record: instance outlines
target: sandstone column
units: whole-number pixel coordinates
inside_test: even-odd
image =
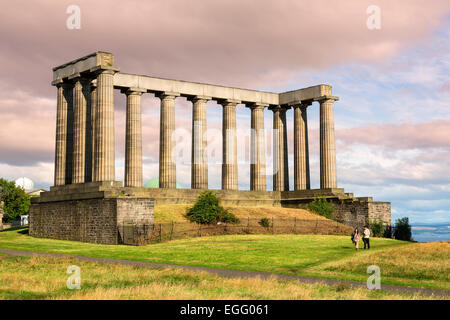
[[[72,109],[72,103],[73,85],[63,82],[56,84],[58,92],[57,93],[57,103],[56,126],[56,134],[55,157],[54,185],[57,186],[66,184],[66,162],[68,127],[68,114]]]
[[[93,181],[95,176],[95,147],[96,131],[96,127],[95,123],[97,108],[97,82],[98,81],[94,80],[91,83],[91,93],[90,97],[91,105],[91,181]]]
[[[95,175],[93,181],[114,181],[115,177],[115,155],[114,132],[114,106],[113,81],[115,70],[103,69],[98,71],[97,82],[97,99],[95,117],[95,145],[94,162],[95,160],[94,171]]]
[[[142,187],[143,181],[142,152],[142,124],[141,101],[141,94],[147,90],[143,90],[135,88],[131,88],[126,91],[127,100],[126,111],[126,132],[125,155],[125,187]]]
[[[328,98],[328,97],[319,101],[320,103],[320,185],[321,189],[332,188],[337,188],[336,167],[335,138],[334,125],[333,104],[336,98]]]
[[[312,103],[300,103],[293,105],[294,111],[294,190],[303,190],[310,189],[309,153],[308,131],[307,120],[307,107]]]
[[[73,148],[73,164],[72,183],[85,183],[86,143],[87,102],[90,97],[90,81],[79,76],[74,79],[74,125]]]
[[[288,154],[288,150],[287,131],[286,114],[287,110],[291,107],[285,107],[280,110],[280,116],[283,126],[283,141],[284,145],[283,150],[284,172],[284,191],[288,191],[289,189],[289,171]]]
[[[236,121],[236,106],[240,101],[227,100],[219,102],[223,107],[222,130],[222,145],[223,149],[222,156],[223,159],[222,164],[222,190],[238,190],[238,176],[237,153]]]
[[[190,99],[193,103],[192,128],[192,143],[191,166],[191,189],[208,189],[208,170],[207,155],[205,154],[207,146],[207,141],[206,132],[207,128],[206,109],[206,103],[211,97],[207,97],[197,96]]]
[[[85,146],[85,175],[84,182],[92,182],[93,162],[93,134],[92,111],[92,80],[87,85],[88,94],[86,100],[86,123]]]
[[[265,151],[264,122],[264,108],[268,105],[256,104],[256,103],[249,106],[251,109],[251,147],[250,182],[250,190],[259,191],[266,191],[266,174]]]
[[[176,188],[176,165],[174,161],[177,160],[172,155],[174,144],[172,140],[172,137],[175,125],[175,97],[180,95],[176,93],[166,92],[159,95],[161,100],[160,121],[160,138],[159,161],[159,188]]]
[[[284,185],[284,159],[283,124],[281,120],[280,112],[281,108],[280,106],[270,107],[273,112],[273,175],[273,191],[283,191]]]

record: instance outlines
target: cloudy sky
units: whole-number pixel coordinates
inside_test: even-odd
[[[0,15],[0,176],[11,180],[24,176],[32,179],[37,187],[49,188],[53,180],[56,97],[56,89],[50,85],[52,75],[51,68],[95,51],[107,51],[114,54],[116,64],[124,72],[279,92],[325,83],[333,86],[333,94],[341,98],[335,105],[338,185],[358,196],[372,196],[377,200],[391,201],[393,218],[408,216],[414,222],[450,222],[450,2],[446,0],[347,1],[327,0],[304,1],[300,0],[255,1],[241,0],[188,0],[116,1],[25,1],[15,0],[3,4]],[[143,96],[144,174],[146,180],[158,176],[159,100],[149,94]],[[214,102],[208,102],[209,143],[211,147],[209,174],[210,188],[220,188],[220,151],[221,107]],[[118,92],[115,97],[116,145],[116,179],[123,179],[125,117],[124,113],[125,97]],[[312,188],[319,188],[318,103],[308,108]],[[181,98],[176,100],[176,127],[190,137],[192,104]],[[249,189],[249,174],[245,144],[246,139],[242,139],[243,147],[240,151],[239,176],[241,189]],[[68,29],[66,22],[70,15],[66,11],[69,5],[78,5],[81,11],[81,29]],[[240,104],[237,110],[237,124],[244,138],[250,126],[250,111]],[[381,9],[381,29],[370,30],[366,23],[369,17],[366,11],[373,4]],[[177,180],[187,188],[190,181],[190,164],[182,160],[177,167]],[[287,114],[290,161],[292,165],[292,110]],[[267,111],[265,117],[266,128],[272,128],[271,112]],[[185,144],[180,136],[180,145],[189,150],[189,138]],[[273,185],[268,175],[268,189]]]

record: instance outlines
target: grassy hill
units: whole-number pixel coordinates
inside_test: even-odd
[[[0,248],[20,250],[61,253],[84,256],[113,258],[183,265],[189,265],[301,275],[360,281],[367,281],[366,269],[368,265],[377,264],[381,269],[382,283],[442,289],[450,289],[448,254],[450,250],[450,242],[420,243],[413,243],[381,238],[371,238],[371,250],[363,250],[355,251],[351,242],[349,236],[317,235],[231,235],[185,239],[149,245],[144,247],[101,245],[69,241],[33,238],[17,230],[0,232]]]
[[[283,218],[312,219],[327,220],[327,219],[303,209],[299,209],[275,207],[266,207],[262,206],[258,207],[254,206],[226,206],[225,208],[230,210],[235,215],[242,220],[248,219],[248,217],[257,219],[266,218],[274,218],[279,219]],[[184,216],[187,208],[193,205],[179,204],[169,204],[167,205],[156,205],[154,209],[155,222],[159,223],[176,222],[186,222],[187,220]]]

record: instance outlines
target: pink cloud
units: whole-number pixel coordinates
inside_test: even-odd
[[[434,121],[416,124],[394,124],[372,125],[348,129],[341,129],[336,132],[336,137],[341,145],[361,144],[372,145],[376,145],[392,149],[450,148],[450,121],[446,120]]]

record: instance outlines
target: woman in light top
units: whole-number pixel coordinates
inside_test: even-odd
[[[355,249],[358,250],[358,246],[360,239],[361,241],[361,236],[357,228],[356,227],[354,231],[353,235],[354,233],[353,240],[355,245]]]

